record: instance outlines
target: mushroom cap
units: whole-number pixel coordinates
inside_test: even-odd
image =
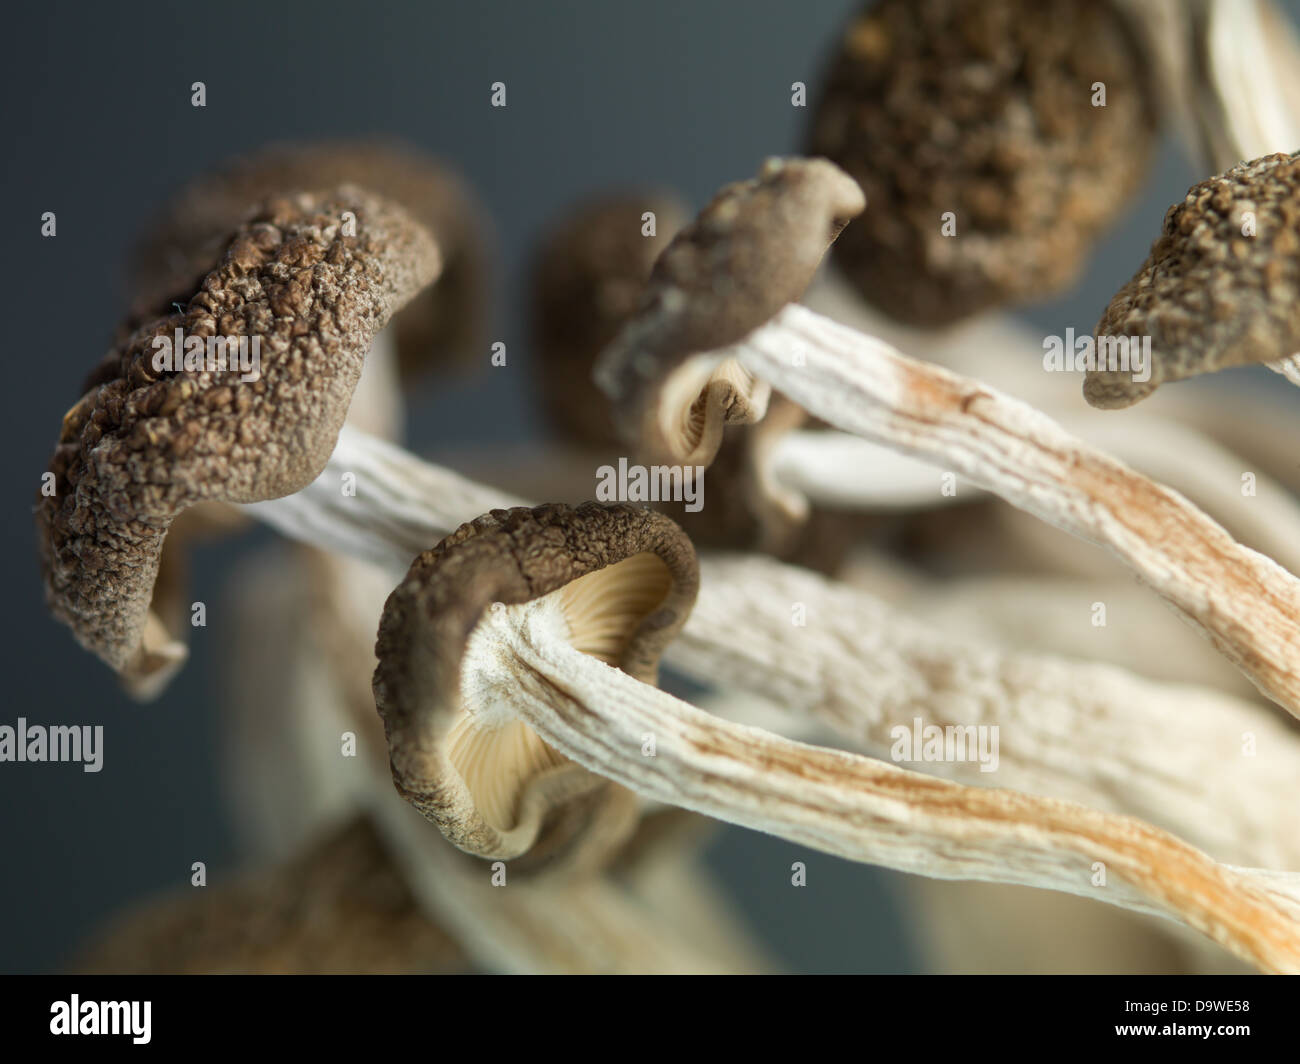
[[[36,516],[48,605],[82,643],[114,668],[138,695],[152,694],[181,663],[186,651],[150,607],[164,538],[178,513],[201,502],[255,502],[297,492],[319,475],[336,443],[371,340],[394,312],[437,276],[441,260],[433,237],[404,210],[356,187],[344,186],[327,196],[305,194],[273,201],[235,232],[219,262],[182,311],[142,325],[103,360],[94,385],[66,415],[51,465],[56,493],[37,499]],[[239,368],[156,371],[153,340],[180,331],[186,337],[260,338],[260,377],[242,382]],[[342,212],[356,214],[356,236],[342,236]]]
[[[661,652],[685,623],[698,589],[698,567],[689,538],[666,516],[629,505],[587,502],[575,508],[559,504],[494,511],[465,525],[417,558],[384,607],[376,645],[375,702],[384,721],[395,788],[461,849],[479,856],[508,859],[542,853],[554,860],[588,844],[587,835],[604,835],[600,847],[622,840],[633,825],[623,811],[606,818],[609,807],[628,807],[630,795],[552,750],[522,720],[497,718],[491,695],[467,691],[467,659],[473,637],[494,622],[493,610],[557,595],[574,645],[646,683],[655,683]]]
[[[775,315],[783,306],[802,297],[830,244],[865,205],[861,191],[853,180],[825,159],[767,159],[756,178],[725,186],[691,224],[679,232],[655,263],[641,310],[598,359],[596,381],[615,404],[615,416],[648,459],[708,465],[720,444],[723,425],[755,421],[764,413],[769,392],[735,361],[705,354],[734,344]]]
[[[907,325],[943,326],[991,307],[1046,297],[1074,281],[1093,241],[1137,189],[1148,166],[1156,123],[1155,95],[1138,42],[1112,5],[1089,0],[881,0],[866,7],[848,24],[813,116],[808,150],[833,160],[860,184],[872,209],[837,242],[834,260],[866,300]],[[1091,105],[1096,81],[1106,86],[1106,106]],[[944,213],[955,214],[956,236],[943,234]]]
[[[480,364],[484,343],[490,229],[483,209],[464,181],[444,164],[408,146],[379,140],[336,141],[277,145],[246,157],[238,158],[186,185],[163,209],[134,248],[129,275],[132,296],[130,329],[169,311],[173,302],[189,299],[235,229],[251,220],[269,198],[300,192],[326,193],[342,185],[357,185],[404,208],[435,237],[444,264],[436,285],[396,315],[393,325],[401,371],[408,377],[430,366],[436,357],[441,366]]]
[[[1161,233],[1142,267],[1109,303],[1094,331],[1097,337],[1151,338],[1150,380],[1136,383],[1131,372],[1096,369],[1085,374],[1084,396],[1093,407],[1114,408],[1129,406],[1154,391],[1159,384],[1236,366],[1279,359],[1300,352],[1300,153],[1276,153],[1242,164],[1192,187],[1182,202],[1168,208]],[[1253,217],[1254,235],[1245,235],[1248,211]]]
[[[672,236],[688,220],[684,209],[675,199],[663,194],[626,192],[587,203],[569,213],[546,235],[533,262],[532,326],[538,353],[538,385],[543,408],[554,429],[565,438],[592,447],[613,446],[623,442],[606,399],[591,378],[596,359],[640,306],[654,263]],[[656,216],[656,235],[642,236],[643,213],[651,210]]]

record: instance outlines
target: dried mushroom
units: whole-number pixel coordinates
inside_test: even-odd
[[[1278,153],[1239,165],[1190,189],[1183,201],[1170,207],[1146,263],[1109,303],[1095,329],[1099,365],[1087,372],[1083,392],[1090,405],[1107,408],[1131,406],[1163,384],[1240,365],[1275,361],[1300,352],[1300,153]],[[1144,346],[1149,355],[1134,355]]]
[[[393,313],[438,276],[440,254],[432,236],[405,211],[358,188],[345,186],[328,196],[303,195],[275,201],[235,232],[219,262],[183,310],[142,325],[104,360],[97,383],[67,412],[51,466],[56,492],[39,497],[36,513],[47,599],[54,614],[141,695],[156,692],[186,657],[181,632],[169,631],[151,605],[163,541],[177,515],[206,501],[245,503],[293,494],[317,477],[333,450],[372,340]],[[194,369],[159,361],[160,342],[178,337],[209,351]],[[261,345],[254,373],[210,353],[244,342]],[[356,236],[344,235],[344,211],[356,216]]]
[[[577,847],[612,851],[635,825],[636,808],[631,796],[558,754],[523,721],[502,709],[503,693],[515,681],[494,653],[491,631],[508,610],[525,606],[550,611],[563,639],[584,654],[646,682],[655,682],[661,650],[683,624],[696,594],[698,580],[694,552],[684,534],[666,517],[629,506],[588,503],[576,508],[557,505],[493,512],[463,527],[417,558],[385,606],[376,647],[375,700],[385,725],[394,780],[399,792],[460,848],[485,857],[586,860],[563,851]]]

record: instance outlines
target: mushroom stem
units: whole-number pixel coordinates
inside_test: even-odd
[[[880,339],[918,359],[939,364],[956,373],[974,376],[1054,417],[1067,430],[1189,498],[1248,545],[1300,574],[1300,508],[1293,499],[1300,486],[1292,456],[1300,442],[1281,394],[1274,403],[1243,402],[1241,396],[1218,389],[1162,389],[1147,405],[1156,404],[1142,420],[1118,419],[1078,403],[1078,391],[1062,389],[1055,375],[1042,372],[1042,339],[1003,315],[990,315],[938,334],[903,328],[863,304],[832,270],[804,298],[803,304],[845,326]],[[1300,386],[1300,356],[1264,364]],[[1256,476],[1256,494],[1246,499],[1241,492],[1241,476],[1247,470]],[[968,497],[964,486],[957,497]]]
[[[1046,522],[1107,549],[1158,592],[1246,674],[1261,691],[1300,717],[1300,680],[1291,651],[1300,641],[1300,581],[1272,560],[1245,547],[1185,499],[1071,435],[1045,415],[978,382],[905,357],[885,344],[793,303],[731,350],[750,370],[814,415],[838,428],[946,466]]]
[[[991,642],[947,634],[861,591],[762,556],[702,557],[700,595],[682,634],[666,651],[665,663],[697,681],[767,699],[788,719],[763,723],[785,735],[794,721],[817,721],[869,756],[891,759],[901,734],[911,736],[918,719],[928,725],[997,728],[999,760],[991,772],[975,757],[926,763],[924,771],[969,784],[992,785],[1079,802],[1102,810],[1137,815],[1179,835],[1224,861],[1269,867],[1300,868],[1300,848],[1289,825],[1294,817],[1285,796],[1300,769],[1300,739],[1264,706],[1206,687],[1149,680],[1117,667],[1031,653],[1007,653]],[[791,604],[800,604],[804,625],[791,624]]]
[[[388,439],[401,438],[404,428],[404,413],[395,327],[390,324],[376,334],[368,352],[348,411],[347,424],[357,429]]]
[[[697,605],[681,636],[666,649],[666,663],[701,682],[758,695],[780,706],[784,734],[805,734],[813,718],[874,755],[889,756],[893,729],[921,717],[925,723],[968,723],[974,719],[1001,727],[1001,784],[1080,801],[1099,808],[1139,813],[1220,856],[1245,863],[1290,867],[1300,862],[1300,852],[1286,847],[1285,811],[1272,795],[1284,793],[1300,759],[1296,741],[1264,712],[1240,699],[1200,687],[1146,682],[1124,670],[1037,655],[1005,653],[990,646],[934,634],[928,627],[866,594],[769,559],[706,558]],[[347,429],[324,477],[297,496],[250,507],[257,516],[269,515],[288,534],[332,550],[358,553],[401,576],[413,556],[480,512],[517,504],[513,499],[424,462],[402,449]],[[981,785],[991,781],[974,762],[936,763],[932,770]],[[366,471],[368,486],[354,498],[340,498],[335,485],[341,468]],[[802,602],[808,622],[804,628],[791,625],[791,604]],[[1257,736],[1257,756],[1244,757],[1240,743],[1247,732]],[[1190,782],[1218,781],[1208,789],[1189,794]],[[284,502],[294,507],[287,516],[276,512]]]
[[[844,857],[938,878],[978,879],[1042,887],[1092,897],[1123,907],[1175,917],[1265,970],[1300,971],[1300,928],[1295,919],[1300,876],[1278,876],[1222,865],[1178,839],[1137,819],[1098,812],[1069,802],[944,782],[861,756],[792,742],[761,730],[723,722],[651,686],[639,682],[585,654],[556,635],[565,622],[542,602],[507,608],[512,623],[497,627],[502,644],[518,661],[502,698],[551,745],[590,769],[644,795]],[[656,737],[656,756],[644,756],[646,734]],[[1096,886],[1099,865],[1107,875],[1105,888]]]
[[[1268,0],[1198,0],[1193,6],[1193,18],[1204,41],[1196,73],[1196,118],[1205,153],[1217,171],[1228,169],[1241,161],[1282,151],[1293,152],[1300,143],[1300,129],[1295,109],[1300,102],[1300,44],[1286,17]]]
[[[932,464],[909,457],[856,436],[832,430],[805,430],[788,433],[775,443],[772,455],[772,475],[783,488],[798,491],[816,506],[835,509],[908,510],[970,501],[986,494],[964,481],[955,491],[944,492],[940,471]]]
[[[1300,127],[1294,118],[1300,103],[1300,44],[1284,13],[1270,0],[1118,0],[1117,6],[1143,42],[1162,110],[1171,117],[1188,151],[1217,173],[1245,160],[1280,151],[1292,152],[1300,141]]]
[[[323,472],[301,492],[281,498],[247,505],[242,508],[290,538],[355,557],[403,572],[414,557],[462,524],[492,509],[524,505],[520,500],[423,461],[402,448],[345,425]]]
[[[1233,453],[1197,429],[1166,418],[1155,417],[1138,420],[1119,419],[1090,413],[1080,416],[1063,415],[1060,420],[1063,427],[1145,475],[1189,499],[1249,547],[1264,554],[1294,573],[1300,572],[1300,507],[1292,491],[1262,470],[1255,472],[1250,458]],[[1248,496],[1242,493],[1242,475],[1248,471],[1253,475],[1255,492]]]

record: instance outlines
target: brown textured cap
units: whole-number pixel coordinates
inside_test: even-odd
[[[401,206],[434,236],[444,264],[436,286],[402,310],[393,323],[401,369],[407,376],[440,360],[440,365],[462,364],[483,355],[490,230],[483,209],[465,183],[445,165],[408,146],[380,141],[359,140],[279,145],[230,163],[191,182],[165,207],[136,246],[129,273],[132,296],[131,327],[168,312],[172,301],[186,301],[220,254],[232,231],[250,220],[268,199],[300,192],[323,193],[343,185],[356,185]]]
[[[184,646],[150,608],[164,538],[177,514],[200,502],[248,503],[298,492],[319,474],[333,450],[373,337],[395,311],[438,276],[439,251],[430,233],[399,207],[348,185],[328,196],[302,195],[272,202],[253,220],[241,226],[184,311],[145,324],[108,356],[95,376],[98,381],[66,415],[51,465],[56,492],[37,500],[36,516],[48,605],[84,645],[112,666],[139,695],[154,693],[184,658]],[[243,381],[239,369],[155,370],[153,340],[180,331],[186,337],[260,338],[260,377]],[[347,210],[356,214],[356,236],[342,236],[341,215]]]
[[[832,159],[861,185],[870,208],[835,246],[835,260],[867,301],[902,323],[941,327],[990,307],[1046,297],[1073,283],[1098,232],[1110,222],[1143,180],[1154,141],[1156,111],[1144,56],[1122,17],[1103,0],[880,0],[864,9],[847,26],[813,117],[808,150]],[[1093,84],[1105,83],[1106,105],[1093,107]],[[956,235],[943,235],[944,213],[955,214]]]
[[[1097,368],[1086,373],[1083,395],[1092,406],[1114,408],[1131,405],[1155,390],[1160,384],[1246,364],[1271,361],[1300,352],[1300,152],[1274,154],[1242,164],[1192,187],[1182,202],[1167,210],[1162,231],[1143,266],[1110,302],[1095,330],[1095,337],[1150,338],[1150,380],[1136,382],[1131,371]]]
[[[738,342],[804,293],[829,245],[865,204],[856,183],[826,159],[767,159],[756,178],[725,186],[691,224],[677,235],[656,262],[641,310],[602,355],[595,370],[598,384],[614,402],[616,418],[649,459],[707,465],[717,451],[723,425],[755,421],[765,409],[766,394],[734,360],[715,365],[688,365],[692,358]]]
[[[609,195],[571,211],[546,236],[533,262],[532,327],[538,354],[538,385],[543,408],[554,429],[566,439],[593,447],[607,447],[622,442],[606,396],[595,386],[591,372],[597,357],[639,308],[653,264],[671,237],[687,220],[684,208],[675,200],[660,193]],[[655,234],[643,235],[643,214],[650,210],[655,216]]]
[[[568,214],[548,235],[534,263],[534,330],[541,359],[539,385],[545,409],[561,434],[588,447],[608,451],[625,442],[614,421],[609,400],[590,378],[595,359],[641,307],[656,258],[686,220],[681,206],[664,195],[626,193],[593,201]],[[777,439],[807,418],[801,409],[781,397],[774,396],[761,422],[726,434],[709,470],[708,504],[699,512],[687,511],[682,503],[661,502],[657,507],[677,521],[696,543],[790,555],[802,538],[807,506],[771,480],[767,457]],[[656,214],[656,235],[642,236],[644,212]]]
[[[385,725],[394,781],[398,791],[461,849],[481,856],[508,859],[542,851],[556,859],[589,844],[592,832],[607,835],[597,845],[608,851],[631,831],[627,793],[553,751],[521,720],[483,722],[464,705],[462,675],[471,636],[481,624],[492,624],[493,608],[531,602],[556,592],[576,646],[646,683],[656,682],[660,654],[686,621],[698,589],[698,567],[690,540],[667,516],[627,505],[588,502],[574,508],[558,504],[494,511],[464,526],[416,559],[385,605],[376,645],[375,700]],[[612,804],[621,808],[615,816],[605,815]]]

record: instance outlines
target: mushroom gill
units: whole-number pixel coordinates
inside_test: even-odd
[[[736,358],[715,359],[707,358],[689,359],[666,378],[656,416],[660,421],[658,437],[667,443],[667,455],[686,465],[709,464],[720,447],[725,427],[730,424],[750,423],[764,417],[771,389],[747,371]]]
[[[514,718],[499,719],[492,694],[510,682],[509,671],[502,671],[493,632],[503,612],[526,611],[551,614],[559,623],[550,627],[578,650],[618,669],[640,624],[660,606],[673,588],[672,574],[657,554],[642,552],[580,577],[536,601],[493,610],[481,620],[469,638],[461,681],[463,708],[447,737],[447,756],[474,798],[482,817],[494,828],[507,833],[518,825],[518,808],[524,788],[552,770],[572,763],[542,740],[525,722]]]
[[[587,503],[575,508],[559,505],[494,511],[466,525],[417,558],[388,601],[379,630],[375,701],[385,722],[394,781],[399,791],[460,848],[483,857],[580,860],[612,851],[634,826],[638,812],[634,796],[550,749],[513,710],[511,694],[524,678],[524,668],[505,637],[525,615],[541,638],[591,656],[595,668],[613,667],[640,681],[654,683],[662,650],[684,623],[698,588],[698,570],[691,542],[668,517],[628,505]]]

